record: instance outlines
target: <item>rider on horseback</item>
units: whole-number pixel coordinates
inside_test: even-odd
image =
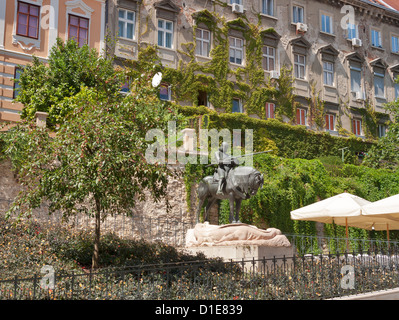
[[[230,170],[231,169],[239,165],[239,163],[238,159],[227,154],[228,148],[229,147],[228,143],[224,142],[223,142],[219,149],[215,154],[215,156],[218,162],[218,169],[217,169],[219,180],[218,186],[217,195],[223,195],[223,185],[226,181],[226,179]]]

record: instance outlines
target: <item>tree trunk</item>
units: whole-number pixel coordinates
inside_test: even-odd
[[[92,259],[92,269],[96,269],[100,266],[98,264],[99,262],[99,255],[100,235],[100,227],[101,219],[100,221],[101,215],[101,208],[100,203],[98,199],[96,199],[96,203],[95,222],[95,230],[94,249]]]

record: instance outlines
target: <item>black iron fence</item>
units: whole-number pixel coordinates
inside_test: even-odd
[[[232,261],[227,262],[215,261],[203,261],[113,269],[105,269],[94,272],[71,273],[67,274],[54,273],[36,274],[29,278],[16,278],[0,281],[0,299],[110,299],[169,299],[260,299],[264,300],[299,299],[324,299],[399,287],[399,257],[398,252],[389,251],[380,253],[334,254],[308,255],[268,259]]]
[[[333,252],[364,252],[368,251],[375,252],[388,252],[389,250],[394,252],[399,251],[399,241],[390,241],[379,239],[355,238],[325,237],[327,236],[314,236],[295,234],[286,234],[286,235],[290,242],[296,249],[297,253],[301,255],[309,253],[318,254]]]

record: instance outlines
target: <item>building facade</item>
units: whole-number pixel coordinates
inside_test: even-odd
[[[20,103],[14,103],[13,101],[19,86],[13,81],[18,78],[23,66],[31,62],[33,55],[46,62],[51,49],[56,42],[57,37],[64,39],[74,38],[82,45],[86,43],[100,51],[104,49],[105,0],[73,0],[69,1],[59,0],[0,0],[0,121],[9,121],[16,122],[20,120],[20,112],[23,107]]]
[[[296,123],[308,126],[309,104],[315,91],[324,105],[324,129],[334,135],[340,134],[339,129],[365,138],[364,121],[364,110],[372,110],[378,117],[376,137],[385,135],[387,118],[383,105],[399,97],[399,85],[394,82],[399,73],[399,5],[394,1],[342,0],[169,0],[157,1],[111,0],[107,4],[108,12],[107,29],[116,42],[114,49],[115,56],[121,59],[137,59],[139,48],[149,44],[157,45],[162,64],[175,69],[186,56],[182,52],[187,51],[187,44],[195,42],[195,58],[198,63],[209,63],[212,59],[216,36],[207,24],[197,19],[198,13],[207,11],[215,17],[223,17],[224,21],[233,22],[240,18],[247,23],[256,26],[265,36],[262,44],[264,77],[278,78],[282,65],[292,67],[296,99],[300,105],[296,112]],[[250,57],[246,56],[246,31],[232,27],[225,36],[229,38],[229,60],[231,69],[244,68]],[[259,117],[247,111],[245,98],[232,99],[232,112],[247,112],[250,116]],[[265,118],[273,118],[278,105],[270,101],[265,104]],[[197,102],[219,110],[217,105],[212,105],[201,92]],[[161,98],[174,99],[167,88],[161,88]]]

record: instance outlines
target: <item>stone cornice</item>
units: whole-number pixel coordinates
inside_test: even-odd
[[[355,11],[364,15],[367,15],[382,22],[391,24],[399,26],[399,12],[379,5],[375,5],[361,0],[317,0],[341,8],[345,5],[350,5],[354,7]]]

